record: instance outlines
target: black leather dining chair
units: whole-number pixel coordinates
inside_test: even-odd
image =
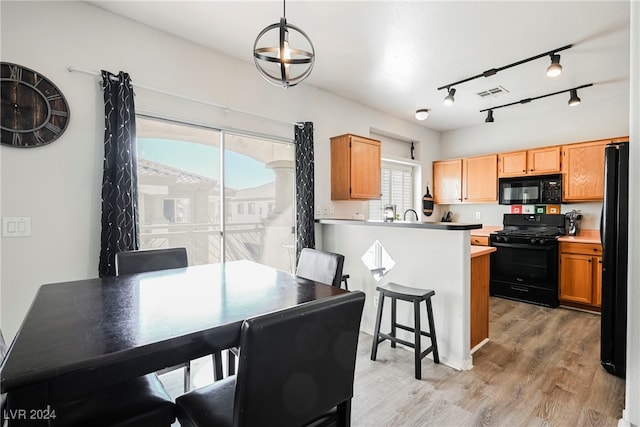
[[[116,253],[115,258],[115,263],[116,275],[131,274],[161,270],[176,268],[183,268],[188,266],[187,252],[185,247],[174,247],[172,248],[149,249],[143,250],[127,251]]]
[[[305,248],[301,251],[295,274],[297,277],[339,287],[341,286],[343,265],[344,263],[344,256],[340,254],[324,251],[309,248]]]
[[[175,420],[175,406],[171,398],[166,392],[156,374],[149,374],[106,388],[92,391],[90,394],[64,401],[53,401],[50,406],[55,415],[52,423],[57,427],[93,426],[98,427],[170,427]],[[0,365],[7,352],[4,339],[0,329]],[[0,409],[4,420],[6,396],[2,395],[0,399]]]
[[[342,275],[344,260],[344,256],[340,254],[308,248],[303,248],[300,255],[295,275],[298,278],[317,282],[341,288],[341,282],[345,280],[345,285],[348,289],[345,276]],[[239,355],[240,351],[238,347],[233,347],[229,349],[228,368],[229,375],[235,374],[235,360]]]
[[[176,398],[178,419],[183,427],[232,426],[256,426],[279,425],[283,426],[322,425],[350,426],[350,421],[358,334],[365,297],[363,292],[351,292],[311,302],[247,320],[243,323],[241,333],[241,355],[236,375]]]
[[[127,251],[116,253],[115,258],[115,263],[116,275],[131,274],[176,268],[183,268],[188,266],[188,261],[187,252],[185,247],[174,247],[170,248],[151,249],[132,251]],[[165,368],[158,373],[162,374],[171,371],[184,368],[184,388],[185,392],[190,390],[190,379],[191,375],[190,366],[190,361],[185,363]],[[212,354],[214,367],[214,379],[218,380],[223,377],[221,352],[216,352]]]
[[[0,392],[0,414],[3,417],[0,417],[0,426],[5,426],[6,423],[3,421],[4,417],[5,411],[6,394]],[[0,331],[0,366],[1,366],[5,356],[7,352],[6,344],[1,330]]]

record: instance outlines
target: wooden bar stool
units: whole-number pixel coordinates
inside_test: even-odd
[[[431,301],[431,297],[435,295],[435,291],[427,289],[421,289],[413,288],[390,282],[386,284],[378,286],[379,296],[378,308],[375,326],[371,355],[371,360],[376,361],[377,348],[379,344],[385,340],[391,341],[391,347],[395,349],[396,343],[400,343],[409,347],[414,348],[415,374],[415,379],[421,379],[421,360],[428,354],[433,352],[433,357],[434,363],[439,363],[439,357]],[[414,327],[409,326],[397,323],[396,318],[396,303],[397,299],[412,302],[414,307]],[[384,300],[385,296],[391,298],[391,330],[389,334],[380,332],[380,328],[383,311]],[[420,325],[420,302],[425,300],[429,326],[429,332],[422,331]],[[414,342],[412,343],[396,336],[396,327],[414,333]],[[431,341],[431,346],[421,352],[421,335],[429,337]]]

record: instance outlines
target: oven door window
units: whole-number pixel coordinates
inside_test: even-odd
[[[497,249],[492,258],[491,272],[492,278],[511,282],[553,288],[557,280],[557,247],[553,246],[536,246],[524,244],[496,243],[492,243]]]

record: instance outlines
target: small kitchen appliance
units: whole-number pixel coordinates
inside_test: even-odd
[[[568,235],[575,236],[579,233],[579,223],[582,218],[582,214],[578,211],[574,209],[570,212],[566,213],[565,215],[569,223],[568,231]]]
[[[506,205],[525,205],[548,204],[560,204],[562,200],[562,175],[557,174],[555,175],[550,175],[530,177],[499,178],[499,204]]]
[[[384,212],[383,219],[384,217],[384,222],[392,222],[395,220],[396,216],[396,205],[392,204],[386,204],[384,208]]]

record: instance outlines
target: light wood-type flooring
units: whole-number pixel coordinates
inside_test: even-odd
[[[469,371],[457,371],[444,365],[436,365],[426,357],[422,363],[422,380],[414,379],[412,351],[399,348],[391,349],[388,341],[380,344],[376,362],[370,360],[372,337],[364,333],[360,334],[352,410],[352,426],[580,426],[615,427],[624,407],[624,380],[607,373],[599,364],[600,315],[561,308],[553,309],[491,297],[490,302],[490,341],[475,353],[473,358],[474,368]],[[195,388],[212,379],[210,357],[194,362],[192,373]],[[181,370],[162,377],[171,396],[182,394]]]

